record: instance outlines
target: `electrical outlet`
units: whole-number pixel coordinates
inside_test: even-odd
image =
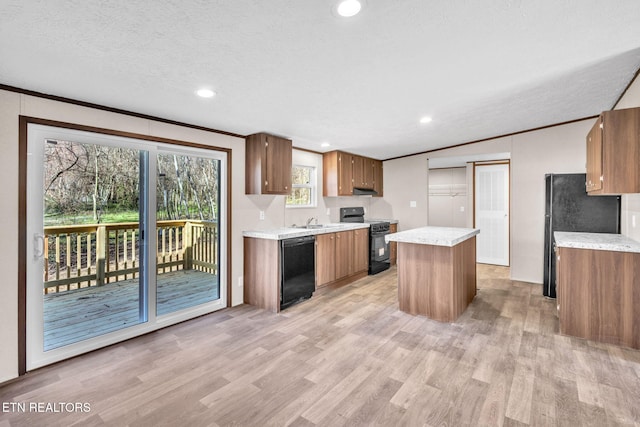
[[[261,220],[265,220],[265,212],[261,210],[260,212],[259,210],[259,219]]]
[[[326,211],[326,215],[330,215],[330,208],[327,208]]]
[[[464,206],[460,206],[460,212],[464,212],[465,210]]]
[[[632,228],[636,228],[636,216],[634,215],[631,216]]]
[[[410,206],[411,208],[415,208],[417,206],[417,202],[415,201],[410,201]]]

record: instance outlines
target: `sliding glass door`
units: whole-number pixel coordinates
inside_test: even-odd
[[[170,145],[110,135],[30,124],[28,128],[27,195],[27,369],[31,369],[219,309],[226,306],[225,279],[224,265],[226,236],[222,212],[226,212],[226,152]]]
[[[221,162],[217,159],[171,153],[162,153],[157,155],[156,215],[157,221],[157,260],[156,271],[157,293],[156,308],[158,315],[162,315],[215,300],[220,298],[219,263],[219,202],[220,198],[219,177]]]

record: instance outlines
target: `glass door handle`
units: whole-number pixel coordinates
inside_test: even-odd
[[[44,247],[45,241],[45,237],[44,235],[39,233],[35,233],[33,237],[33,252],[34,260],[37,260],[43,257],[45,251]]]

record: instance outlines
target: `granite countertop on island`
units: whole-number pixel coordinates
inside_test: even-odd
[[[639,242],[621,234],[601,233],[573,232],[564,232],[556,231],[554,234],[555,243],[557,247],[598,250],[620,252],[640,253],[640,242]]]
[[[480,233],[480,229],[448,227],[440,227],[428,226],[425,227],[402,231],[397,233],[393,233],[385,236],[386,242],[394,242],[420,244],[452,247]]]
[[[370,226],[368,223],[332,223],[328,224],[324,224],[318,228],[302,228],[286,227],[264,230],[255,230],[243,231],[242,236],[247,237],[274,240],[279,240],[329,233],[366,228]]]

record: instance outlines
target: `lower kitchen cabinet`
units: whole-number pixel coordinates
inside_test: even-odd
[[[329,233],[325,234],[320,234],[316,236],[316,288],[335,281],[336,277],[336,270],[334,262],[335,258],[335,233]]]
[[[350,275],[353,270],[352,264],[353,246],[353,231],[335,232],[335,277],[337,281]]]
[[[353,259],[353,266],[351,274],[363,271],[368,270],[369,264],[369,229],[357,229],[353,231],[353,249],[352,253]]]
[[[368,229],[358,229],[333,233],[322,234],[316,236],[316,288],[330,284],[347,283],[358,279],[367,275],[368,265]]]
[[[389,245],[389,249],[390,265],[392,266],[397,264],[397,242],[390,242]],[[396,233],[398,230],[398,225],[396,224],[390,224],[390,227],[389,232],[392,233]]]
[[[556,251],[557,261],[557,301],[560,333],[601,342],[625,346],[640,349],[640,253],[558,247]]]
[[[266,309],[273,312],[280,312],[280,245],[278,240],[244,237],[244,302],[251,305]]]
[[[319,234],[315,236],[315,270],[316,288],[330,284],[343,285],[364,277],[368,274],[369,228],[363,228],[338,232]],[[267,239],[251,237],[244,237],[244,302],[274,312],[280,312],[280,296],[281,260],[280,241],[275,239]]]

